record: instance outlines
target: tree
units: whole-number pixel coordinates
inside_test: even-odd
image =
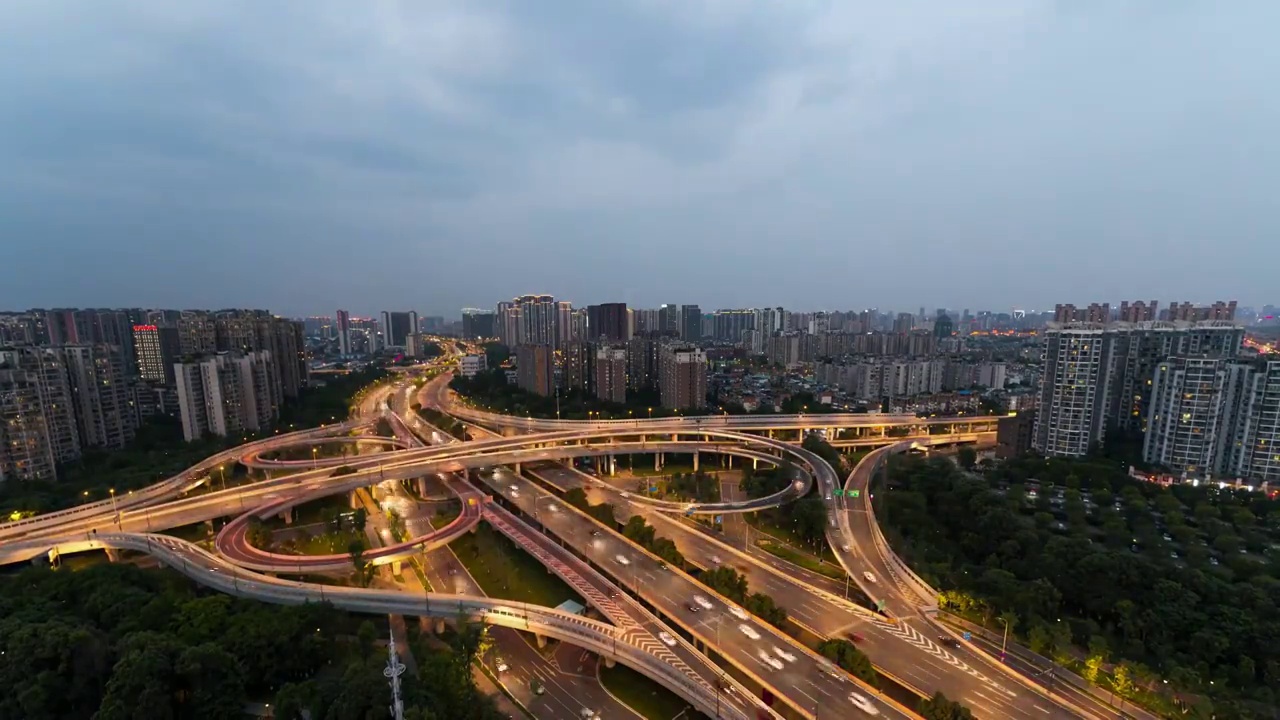
[[[367,659],[371,657],[374,645],[377,638],[377,632],[373,624],[368,620],[363,620],[359,626],[357,632],[357,638],[361,656]]]
[[[352,529],[358,533],[364,533],[367,522],[367,512],[364,507],[359,507],[353,512],[351,521]]]
[[[977,452],[972,446],[961,446],[957,452],[957,460],[960,466],[966,470],[973,471],[977,461]]]
[[[973,716],[971,711],[959,702],[950,700],[938,690],[931,698],[922,699],[917,707],[921,716],[927,720],[971,720]]]
[[[1091,684],[1098,684],[1101,670],[1107,658],[1107,645],[1105,637],[1095,635],[1090,638],[1089,650],[1082,676]]]
[[[372,580],[375,570],[374,566],[365,558],[366,545],[363,538],[357,538],[348,545],[348,552],[354,572],[354,579],[360,587],[368,587]]]
[[[703,573],[702,580],[707,586],[738,604],[744,603],[746,598],[748,588],[747,579],[731,567],[721,566]]]
[[[745,598],[743,605],[746,610],[776,627],[785,630],[788,615],[786,609],[777,605],[771,596],[761,593],[753,593]]]
[[[868,657],[851,642],[843,639],[829,639],[821,642],[817,649],[819,654],[833,661],[839,667],[845,670],[873,687],[879,687],[879,677]]]

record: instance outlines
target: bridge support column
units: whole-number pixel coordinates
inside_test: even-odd
[[[114,563],[119,561],[119,550],[115,548],[108,547],[104,549],[109,562]]]
[[[655,472],[661,471],[664,463],[663,453],[660,452],[655,454]]]
[[[607,459],[608,467],[608,475],[612,477],[616,474],[616,459],[614,455],[610,454]]]
[[[522,472],[521,467],[521,463],[515,463],[514,468],[515,474],[520,475]]]
[[[356,490],[352,490],[349,494],[349,500],[350,508],[354,510],[359,508],[360,506],[359,498],[358,498]]]
[[[402,560],[397,559],[392,561],[391,566],[393,576],[400,576],[402,573]]]
[[[535,638],[537,646],[540,649],[545,648],[547,644],[547,638],[543,635],[535,633]]]
[[[692,463],[693,469],[696,473],[699,469],[699,453],[696,449],[692,455],[693,460]]]
[[[435,632],[437,635],[445,633],[446,627],[445,620],[442,618],[440,618],[435,620]]]
[[[284,521],[286,525],[291,525],[293,521],[293,508],[288,508],[281,512],[279,516]]]
[[[420,496],[425,498],[428,493],[426,481],[426,477],[418,477],[417,482],[418,492]]]
[[[752,460],[752,468],[753,470],[758,469],[758,462],[759,462],[758,458],[753,457]]]
[[[615,667],[616,663],[614,659],[610,657],[604,658],[605,663],[605,667],[611,669]]]

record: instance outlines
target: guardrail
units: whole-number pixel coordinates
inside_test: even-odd
[[[217,453],[173,477],[150,486],[110,499],[89,503],[20,520],[0,523],[0,536],[7,535],[98,513],[121,511],[155,499],[178,493],[200,484],[203,477],[220,465],[236,461],[248,451],[267,447],[283,441],[330,433],[339,433],[367,425],[366,421],[348,421],[341,423],[308,429],[262,439]]]
[[[101,546],[147,553],[202,584],[229,594],[280,604],[300,604],[317,600],[354,611],[448,618],[462,616],[488,623],[534,632],[570,642],[633,667],[679,694],[702,712],[713,715],[719,705],[720,715],[738,720],[750,720],[743,711],[730,703],[718,704],[718,691],[693,681],[673,667],[627,641],[625,633],[605,623],[547,608],[523,603],[468,596],[425,593],[421,598],[399,592],[346,588],[327,588],[322,585],[282,580],[228,568],[216,557],[185,541],[167,536],[127,534],[101,535],[96,542]]]

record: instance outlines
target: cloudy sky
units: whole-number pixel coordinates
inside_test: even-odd
[[[267,307],[288,314],[403,308],[448,315],[524,292],[545,292],[576,302],[699,303],[705,308],[779,304],[808,309],[952,307],[1002,309],[1130,298],[1280,302],[1280,154],[1277,150],[1280,1],[941,0],[564,0],[352,2],[348,0],[0,0],[0,309],[39,306]]]

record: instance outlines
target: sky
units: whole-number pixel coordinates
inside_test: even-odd
[[[406,309],[449,316],[523,293],[548,293],[573,302],[694,303],[710,308],[779,305],[800,309],[952,307],[996,310],[1127,299],[1280,302],[1279,44],[1280,2],[1262,1],[816,0],[267,1],[259,0],[0,0],[0,309],[59,306],[262,307],[290,315]]]

